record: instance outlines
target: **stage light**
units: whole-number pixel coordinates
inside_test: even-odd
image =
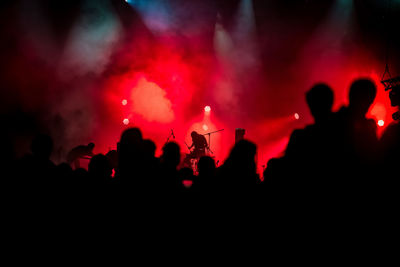
[[[205,124],[204,123],[202,127],[204,131],[207,131],[209,129],[207,125]]]
[[[128,125],[129,123],[129,119],[125,118],[123,121],[124,126],[125,125]]]
[[[205,106],[204,110],[206,111],[204,112],[210,112],[211,111],[211,107],[209,106]]]
[[[122,100],[122,104],[123,106],[127,105],[127,100],[125,99]]]
[[[379,120],[377,124],[379,125],[377,126],[383,127],[385,123],[384,124],[384,120]]]
[[[298,120],[299,120],[300,117],[298,113],[295,113],[294,116],[295,119]]]

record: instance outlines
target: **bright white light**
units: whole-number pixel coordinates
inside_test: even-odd
[[[122,100],[122,105],[125,105],[123,106],[127,105],[127,100],[125,99]]]
[[[204,123],[202,127],[204,131],[207,131],[209,129],[207,125],[205,124]]]
[[[378,123],[379,126],[382,127],[384,126],[384,120],[379,120]]]
[[[298,120],[299,120],[300,117],[298,113],[295,113],[294,116],[295,119]]]
[[[205,106],[204,110],[206,111],[204,112],[210,112],[211,111],[211,107],[209,106]]]
[[[128,125],[129,123],[129,119],[125,118],[123,121],[124,126],[125,125]]]

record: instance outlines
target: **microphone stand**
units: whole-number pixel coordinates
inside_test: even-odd
[[[213,154],[214,154],[212,150],[211,149],[211,134],[213,134],[224,130],[225,129],[222,129],[215,131],[204,134],[202,135],[208,135],[209,142],[208,145],[208,150]]]
[[[175,139],[175,138],[172,128],[171,131],[171,132],[167,139],[166,143],[168,143],[172,135],[173,139]]]

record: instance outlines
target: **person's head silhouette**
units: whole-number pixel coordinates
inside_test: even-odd
[[[193,131],[192,130],[191,135],[192,140],[196,139],[199,134],[195,131]]]
[[[375,84],[371,80],[367,79],[358,79],[352,83],[349,93],[349,108],[354,115],[359,116],[365,116],[373,102],[376,96],[377,90]]]
[[[162,148],[163,153],[161,159],[162,157],[162,162],[167,166],[172,168],[176,168],[179,165],[180,161],[180,149],[179,145],[174,142],[168,142],[168,143],[164,145],[163,150]]]
[[[332,112],[332,108],[334,99],[334,95],[332,90],[327,84],[320,83],[312,87],[306,94],[306,100],[309,107],[310,111],[316,122],[322,121],[328,117]]]
[[[122,133],[120,141],[120,145],[136,145],[141,143],[143,139],[142,138],[142,134],[139,128],[129,128]]]

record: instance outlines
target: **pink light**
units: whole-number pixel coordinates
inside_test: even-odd
[[[123,121],[124,126],[125,125],[128,125],[129,123],[129,119],[125,118]]]
[[[205,124],[204,123],[202,127],[204,131],[207,131],[209,129],[207,125]]]
[[[183,180],[182,182],[184,186],[184,187],[189,188],[192,186],[193,182],[194,181],[188,180]]]
[[[122,100],[122,104],[123,106],[127,105],[127,100],[125,99]]]
[[[209,113],[211,111],[211,107],[209,106],[205,106],[204,111],[205,109],[205,112]]]
[[[295,113],[294,116],[295,119],[298,120],[299,120],[300,117],[298,113]]]
[[[385,123],[384,120],[379,120],[377,124],[379,125],[377,126],[383,127]]]

